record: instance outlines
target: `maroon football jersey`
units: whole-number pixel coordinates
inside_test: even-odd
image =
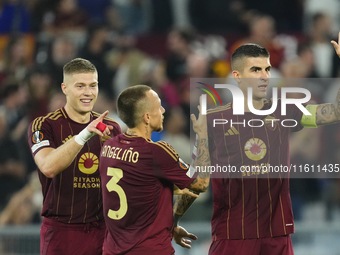
[[[173,201],[173,183],[182,189],[188,186],[194,180],[188,176],[188,165],[180,159],[178,155],[170,145],[162,141],[154,143],[149,139],[125,134],[121,134],[108,140],[103,146],[100,157],[100,173],[103,185],[103,198],[104,216],[108,231],[104,245],[104,254],[124,254],[128,252],[141,255],[170,254],[174,251],[171,242],[172,213]]]
[[[282,171],[273,174],[267,172],[265,167],[273,166],[289,166],[289,133],[302,129],[300,122],[303,113],[294,105],[287,105],[287,116],[281,115],[281,104],[279,99],[277,110],[268,116],[260,116],[247,112],[243,115],[233,115],[232,104],[209,110],[207,116],[210,153],[212,166],[234,166],[235,172],[212,173],[211,178],[214,197],[214,209],[212,221],[212,230],[213,240],[224,239],[238,239],[259,238],[286,235],[294,232],[294,223],[289,188],[289,174]],[[296,127],[284,127],[281,122],[285,119],[291,119],[296,120]],[[228,123],[213,126],[213,119],[221,119],[228,120]],[[247,172],[240,172],[248,167],[258,166],[259,171]],[[270,109],[273,101],[266,101],[262,110]],[[285,126],[294,126],[294,121],[283,122]],[[262,127],[250,127],[253,126],[261,126],[261,122],[257,120],[262,120],[264,124]],[[239,124],[230,125],[231,121]],[[258,121],[248,121],[254,119]]]
[[[53,178],[48,178],[39,170],[39,176],[42,187],[44,200],[43,201],[42,216],[54,219],[66,223],[85,223],[103,220],[102,205],[101,183],[99,171],[99,158],[101,147],[104,142],[100,136],[96,135],[87,142],[74,160],[65,170]],[[92,121],[101,115],[91,111],[91,119],[89,123],[84,124],[78,123],[69,118],[64,108],[61,108],[43,117],[36,118],[31,124],[28,131],[28,140],[33,157],[40,150],[48,147],[57,148],[82,131]],[[105,118],[103,122],[114,127],[111,131],[111,136],[115,136],[121,133],[119,125],[113,119]]]

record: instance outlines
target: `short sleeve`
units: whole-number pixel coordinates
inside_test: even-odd
[[[56,148],[53,137],[53,130],[51,124],[43,117],[38,117],[30,124],[28,132],[28,142],[33,156],[40,150],[43,148],[52,147],[52,148]]]
[[[176,185],[181,189],[183,189],[190,185],[195,179],[190,177],[191,170],[190,165],[183,161],[172,147],[166,142],[161,141],[154,144],[153,152],[156,163],[155,167],[159,168],[160,174],[159,176],[167,180]]]

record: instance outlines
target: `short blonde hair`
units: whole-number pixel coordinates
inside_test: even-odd
[[[97,72],[97,70],[95,66],[89,61],[85,59],[81,58],[76,58],[64,65],[63,70],[63,74],[65,75],[79,73],[92,73]]]

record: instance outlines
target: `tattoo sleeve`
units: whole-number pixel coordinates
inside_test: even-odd
[[[197,153],[196,157],[192,165],[194,166],[197,171],[198,168],[198,174],[196,180],[187,187],[195,193],[199,194],[198,193],[206,191],[208,187],[210,178],[210,171],[207,170],[210,163],[210,158],[208,142],[207,138],[198,139]],[[174,206],[174,226],[177,226],[180,219],[192,204],[196,198],[189,195],[182,195],[177,197]],[[205,171],[202,170],[205,169]]]
[[[179,195],[175,202],[174,207],[174,226],[176,227],[178,225],[179,221],[184,214],[193,203],[196,199],[196,198],[189,195],[181,195],[180,197]]]
[[[197,150],[197,154],[195,159],[192,165],[196,169],[198,173],[197,178],[187,187],[190,189],[196,192],[203,192],[207,190],[209,184],[210,172],[211,171],[207,171],[207,169],[210,164],[210,156],[209,151],[208,140],[209,139],[205,138],[198,139]]]

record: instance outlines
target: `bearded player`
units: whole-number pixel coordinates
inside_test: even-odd
[[[209,255],[294,255],[290,234],[294,232],[294,222],[289,190],[289,178],[282,173],[274,174],[261,170],[249,173],[230,173],[212,178],[214,208],[212,220],[212,243],[209,251]],[[289,166],[289,136],[291,132],[299,131],[304,127],[315,127],[340,121],[340,90],[334,104],[306,105],[311,115],[305,115],[294,105],[287,105],[287,115],[283,116],[280,101],[276,110],[267,116],[260,116],[251,113],[245,101],[245,114],[242,118],[238,115],[233,115],[233,103],[207,111],[208,136],[211,165],[230,165],[240,169],[247,166],[261,165],[268,166]],[[268,51],[259,45],[251,44],[245,44],[235,50],[231,57],[232,73],[246,99],[248,95],[247,88],[252,86],[252,104],[256,110],[270,110],[274,101],[265,99],[270,78],[271,65]],[[259,119],[259,116],[264,121],[265,125],[256,128],[240,124],[234,125],[226,124],[213,126],[213,119],[232,119],[233,123],[241,123],[245,118],[245,123],[252,119]],[[175,218],[177,223],[194,199],[184,195],[175,204]],[[292,119],[298,124],[294,127],[284,127],[272,119]],[[337,54],[340,58],[340,32],[339,34],[339,42],[331,41]]]

